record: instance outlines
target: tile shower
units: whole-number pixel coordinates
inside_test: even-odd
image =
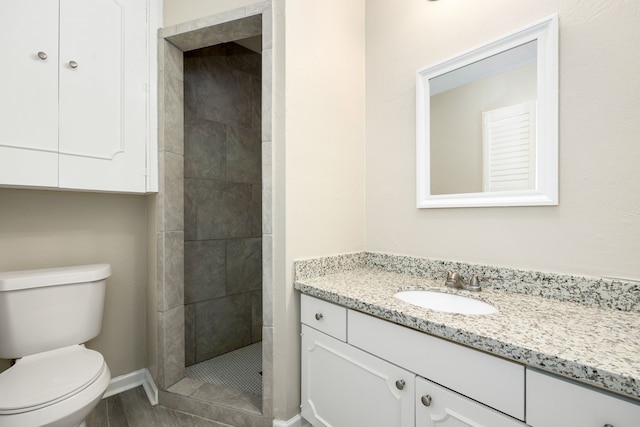
[[[151,232],[155,231],[157,245],[150,253],[148,300],[150,329],[157,331],[148,335],[149,369],[158,387],[159,403],[165,407],[192,414],[229,425],[263,427],[272,426],[273,408],[274,313],[273,309],[274,279],[273,191],[272,96],[272,12],[270,0],[159,30],[159,119],[159,193],[149,199],[149,221]],[[199,88],[196,95],[207,98],[217,97],[218,101],[198,118],[185,102],[184,67],[192,51],[262,36],[260,79],[256,80],[247,67],[246,58],[225,59],[226,64],[252,76],[252,84],[257,85],[261,80],[261,106],[248,103],[245,96],[234,100],[232,108],[251,105],[251,113],[243,117],[251,119],[251,130],[257,123],[256,116],[261,116],[260,149],[253,147],[262,156],[253,173],[261,171],[261,185],[241,180],[223,184],[220,191],[209,193],[209,203],[190,205],[190,193],[184,179],[191,179],[191,160],[185,160],[185,156],[196,157],[196,163],[209,156],[204,168],[221,167],[221,159],[196,150],[203,148],[216,150],[216,144],[185,149],[185,136],[198,139],[200,127],[185,128],[185,119],[211,127],[226,125],[224,168],[235,162],[246,146],[227,147],[249,125],[239,126],[215,118],[216,110],[227,101],[210,86]],[[203,307],[215,300],[223,298],[220,290],[206,289],[204,298],[197,295],[204,287],[185,289],[185,272],[189,282],[210,273],[197,272],[185,260],[185,245],[187,253],[199,243],[192,236],[202,232],[205,241],[224,240],[224,267],[220,260],[196,268],[213,269],[213,273],[224,274],[226,292],[228,276],[248,273],[249,268],[244,266],[239,270],[228,264],[228,249],[238,253],[252,253],[246,248],[259,241],[254,234],[247,237],[213,238],[209,233],[216,229],[218,219],[232,219],[226,227],[233,230],[238,223],[247,231],[246,215],[238,215],[230,202],[226,211],[220,210],[223,199],[238,197],[251,214],[251,234],[261,220],[261,271],[262,307],[251,302],[251,340],[259,333],[262,341],[187,367],[196,359],[196,329],[188,330],[198,318],[198,302]],[[185,375],[186,371],[257,346],[260,351],[262,394],[208,383]],[[209,181],[226,182],[207,171],[199,178],[194,178],[205,192],[214,191]],[[222,254],[222,244],[202,243],[198,257],[208,257],[207,253]],[[219,91],[228,89],[243,76],[234,71],[228,76],[217,75],[219,79],[227,79]],[[217,350],[204,339],[199,343],[206,353],[215,354]],[[230,189],[239,188],[236,184],[251,184],[251,197],[246,190],[234,193]],[[247,238],[244,248],[235,248],[228,241],[238,242]],[[244,282],[241,294],[251,294],[250,285]],[[259,315],[257,310],[262,310],[262,330],[257,332]],[[199,215],[206,210],[217,212],[214,216]],[[246,317],[249,305],[243,305],[242,311]],[[187,352],[194,360],[186,361]],[[239,49],[228,45],[225,49]]]
[[[189,366],[260,341],[262,337],[262,288],[261,93],[261,55],[233,42],[185,52],[184,57],[184,263],[185,365]]]

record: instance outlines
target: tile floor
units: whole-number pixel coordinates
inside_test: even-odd
[[[206,419],[176,411],[161,406],[151,407],[142,387],[136,388],[102,400],[89,416],[86,421],[87,427],[241,427],[214,422]]]
[[[204,383],[227,386],[231,388],[252,393],[258,395],[262,395],[262,341],[224,354],[200,363],[186,367],[186,377],[196,380],[200,380]]]

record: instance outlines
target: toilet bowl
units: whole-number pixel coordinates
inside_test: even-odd
[[[101,327],[106,278],[110,276],[110,267],[107,263],[88,266],[6,273],[0,273],[0,358],[16,359],[15,364],[0,374],[0,427],[77,427],[85,425],[84,420],[102,398],[111,378],[110,370],[99,352],[87,348],[82,344],[98,334]]]
[[[95,351],[87,349],[82,345],[75,345],[22,358],[12,367],[0,374],[0,427],[38,426],[57,427],[75,427],[80,425],[102,397],[110,381],[110,372],[101,354]]]

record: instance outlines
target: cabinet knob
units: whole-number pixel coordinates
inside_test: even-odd
[[[397,388],[397,389],[402,390],[404,389],[405,385],[406,384],[404,380],[397,380],[395,384]]]
[[[70,67],[74,69],[78,67],[78,63],[77,62],[72,60],[73,61],[69,61],[69,63],[68,63]]]
[[[605,424],[604,427],[615,427],[613,425],[609,424]]]
[[[323,318],[323,314],[321,313],[316,313],[315,315],[315,319],[319,321],[320,320]]]
[[[425,406],[430,406],[432,401],[432,397],[430,395],[426,395],[421,397],[421,403]]]
[[[48,57],[46,53],[41,51],[40,50],[37,54],[38,58],[42,60],[46,60]]]

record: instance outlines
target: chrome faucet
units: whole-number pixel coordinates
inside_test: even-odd
[[[473,275],[469,283],[470,284],[466,284],[461,274],[450,270],[438,270],[446,273],[445,286],[456,289],[461,289],[478,292],[481,291],[480,280],[486,277],[479,275]]]

